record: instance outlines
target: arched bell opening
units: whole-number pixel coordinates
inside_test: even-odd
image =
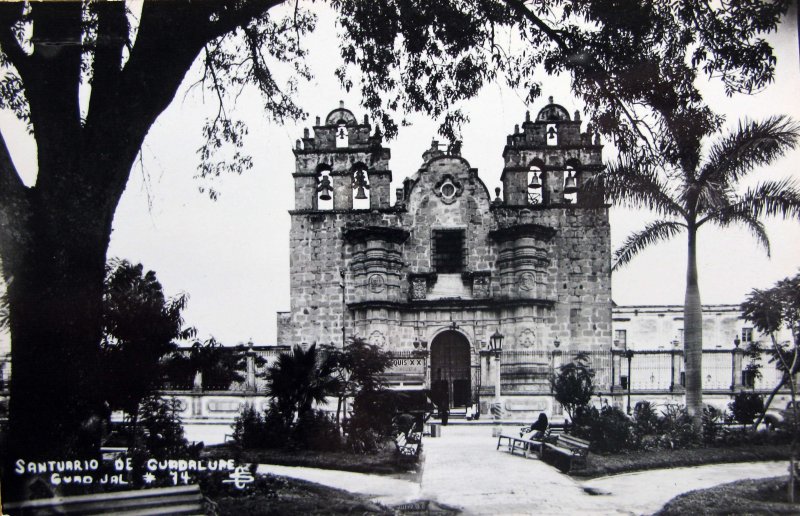
[[[316,209],[321,210],[333,210],[333,186],[331,176],[330,177],[331,169],[329,165],[321,165],[317,168],[316,195]]]
[[[352,177],[353,199],[353,209],[370,209],[370,187],[368,174],[366,166],[360,163],[353,167]]]
[[[545,174],[538,165],[533,165],[529,168],[528,175],[527,194],[528,204],[535,205],[539,205],[544,204],[544,193],[546,190],[545,184],[546,178]]]
[[[566,204],[577,204],[578,200],[578,173],[573,165],[567,165],[565,170],[563,172],[563,202]]]
[[[471,403],[471,352],[469,342],[466,337],[457,331],[449,330],[436,336],[431,343],[431,397],[437,405],[446,404],[448,408],[465,407]]]

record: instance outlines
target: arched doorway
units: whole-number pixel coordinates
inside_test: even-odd
[[[464,407],[471,402],[471,356],[469,342],[463,335],[455,331],[447,331],[435,337],[431,345],[431,388],[433,399],[437,403],[446,396],[448,400],[449,407]]]

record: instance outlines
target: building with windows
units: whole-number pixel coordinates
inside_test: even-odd
[[[360,337],[385,348],[397,356],[390,378],[397,388],[430,388],[456,409],[494,398],[498,364],[489,348],[492,335],[502,336],[501,390],[519,410],[552,410],[548,380],[555,351],[585,350],[608,353],[612,345],[608,206],[584,188],[588,180],[602,170],[601,144],[589,125],[584,129],[578,113],[573,115],[551,100],[532,120],[530,113],[508,138],[503,154],[505,164],[494,197],[461,152],[459,143],[443,148],[435,141],[422,155],[420,167],[397,188],[394,203],[390,199],[390,150],[382,145],[381,132],[340,105],[296,144],[295,209],[291,211],[290,249],[291,311],[279,316],[279,345],[341,344],[349,337]]]

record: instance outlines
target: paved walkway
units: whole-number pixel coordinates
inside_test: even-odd
[[[448,426],[443,428],[442,437],[424,439],[425,461],[421,484],[383,476],[307,468],[261,465],[258,471],[300,478],[353,492],[372,496],[376,501],[389,505],[424,499],[463,509],[466,514],[570,514],[580,512],[588,514],[652,514],[677,494],[745,478],[759,478],[782,475],[786,470],[786,463],[780,462],[718,465],[650,471],[606,477],[580,482],[535,459],[495,450],[496,440],[491,437],[492,428],[485,426]]]

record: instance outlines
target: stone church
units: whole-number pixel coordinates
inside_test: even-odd
[[[553,410],[548,381],[555,354],[577,350],[608,351],[612,345],[612,316],[608,206],[584,189],[585,182],[602,170],[602,145],[590,124],[584,129],[578,111],[573,115],[551,100],[533,117],[527,112],[524,122],[509,135],[503,152],[504,164],[494,196],[462,154],[458,141],[444,149],[435,141],[423,153],[420,168],[404,180],[391,203],[390,149],[383,145],[381,132],[340,105],[296,142],[295,209],[291,211],[290,250],[291,312],[279,314],[279,345],[341,345],[350,337],[360,337],[391,351],[397,359],[388,377],[396,388],[412,389],[427,388],[445,392],[453,408],[492,401],[499,375],[502,392],[529,410]]]

